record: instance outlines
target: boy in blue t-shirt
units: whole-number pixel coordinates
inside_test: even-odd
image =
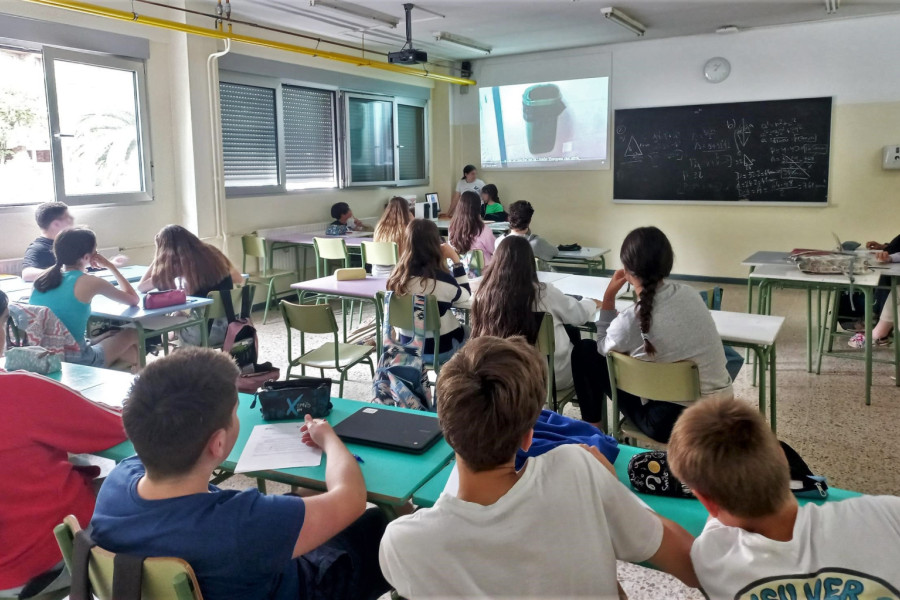
[[[109,551],[141,556],[176,556],[188,561],[196,573],[203,596],[209,600],[232,599],[375,598],[389,588],[378,570],[377,551],[387,521],[378,509],[366,510],[366,488],[359,466],[327,422],[306,417],[304,443],[321,447],[327,456],[325,493],[305,499],[290,495],[264,495],[256,490],[222,490],[208,483],[212,473],[229,455],[239,434],[236,381],[239,371],[227,354],[204,348],[188,348],[150,364],[135,381],[124,404],[123,423],[138,455],[118,464],[102,486],[91,523],[95,542]]]

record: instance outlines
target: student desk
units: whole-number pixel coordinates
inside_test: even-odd
[[[410,500],[414,492],[438,473],[452,459],[453,451],[445,440],[441,439],[423,454],[417,455],[357,444],[347,444],[349,451],[365,460],[360,465],[366,484],[368,501],[375,503],[391,515],[395,515],[395,509]],[[318,490],[325,490],[325,469],[328,456],[323,456],[322,463],[316,467],[305,467],[248,473],[247,476]],[[241,424],[240,434],[231,453],[221,466],[224,471],[233,472],[254,426],[264,424],[259,408],[250,409],[254,396],[247,394],[239,394],[238,416]],[[359,409],[373,406],[369,403],[332,397],[334,407],[327,420],[330,424],[335,425]],[[135,453],[131,442],[127,441],[96,454],[119,462]],[[379,409],[404,411],[408,410],[378,405]],[[437,416],[419,411],[408,411],[423,415]]]
[[[850,281],[847,275],[820,275],[803,273],[794,265],[782,265],[771,264],[757,266],[748,279],[759,284],[758,313],[767,314],[771,313],[772,287],[798,288],[807,290],[807,356],[808,370],[811,371],[811,363],[813,351],[812,327],[812,290],[824,290],[829,292],[841,292],[850,286]],[[864,294],[866,342],[863,359],[865,363],[865,405],[871,404],[872,366],[872,303],[874,290],[877,286],[882,270],[874,270],[870,273],[853,276],[853,284]],[[823,353],[824,331],[819,330],[819,362]],[[840,357],[858,359],[860,357],[841,352]],[[894,360],[895,368],[900,370],[900,362]],[[819,319],[820,328],[822,320],[820,312]],[[895,347],[895,359],[898,351]]]
[[[589,276],[594,274],[595,268],[599,268],[602,272],[606,267],[604,255],[611,251],[606,248],[584,247],[577,251],[560,251],[557,256],[547,262],[551,264],[566,264],[587,265]]]
[[[197,325],[201,325],[201,346],[208,346],[208,330],[206,326],[206,310],[201,310],[213,303],[212,299],[187,296],[187,303],[155,309],[145,309],[140,306],[128,306],[102,296],[96,296],[91,303],[91,316],[110,319],[118,322],[133,323],[138,335],[138,343],[139,363],[142,368],[146,363],[145,342],[147,338],[159,335],[166,335],[170,332]],[[171,316],[171,312],[189,311],[191,316]]]
[[[268,257],[268,268],[273,269],[274,254],[275,250],[286,249],[293,250],[298,274],[305,278],[307,263],[307,251],[314,247],[314,238],[318,237],[323,238],[344,239],[349,251],[359,252],[363,241],[369,242],[373,241],[372,232],[352,232],[346,235],[336,236],[327,235],[323,230],[319,232],[293,232],[273,233],[265,238],[271,243],[271,251]],[[303,257],[301,263],[299,251],[303,250]]]
[[[691,535],[696,536],[700,534],[708,518],[708,513],[700,502],[691,498],[674,498],[644,494],[633,492],[656,513],[677,523],[686,529]],[[413,502],[422,507],[431,507],[438,499],[455,464],[451,462],[413,495]],[[618,480],[631,490],[627,470],[628,463],[632,456],[646,450],[630,446],[619,445],[620,452],[614,464]],[[820,505],[828,501],[838,501],[862,495],[856,492],[830,487],[828,491],[829,495],[827,499],[798,499],[801,506],[811,502]]]
[[[124,399],[127,395],[134,378],[133,374],[124,372],[63,362],[61,371],[49,374],[47,376],[80,393],[91,400],[111,407],[121,409]]]
[[[0,278],[0,291],[5,292],[9,296],[11,301],[27,301],[33,288],[33,282],[26,282],[18,276]],[[150,267],[138,265],[133,265],[118,268],[126,280],[133,283],[139,281]],[[89,273],[99,277],[116,285],[116,278],[106,269]]]
[[[491,229],[495,236],[503,235],[509,232],[510,227],[508,222],[503,222],[485,221],[485,224]],[[440,232],[446,235],[449,231],[449,227],[452,219],[446,218],[438,218],[435,222]]]
[[[387,278],[378,278],[368,275],[363,279],[338,281],[335,275],[328,276],[302,282],[291,284],[291,288],[298,291],[299,303],[303,305],[306,295],[311,293],[337,297],[341,298],[342,308],[343,338],[346,343],[348,333],[346,299],[367,301],[374,302],[377,293],[386,289]],[[376,339],[378,339],[379,329],[376,333]],[[380,312],[376,309],[376,315]]]

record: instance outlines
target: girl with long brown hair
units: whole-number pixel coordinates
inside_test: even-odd
[[[495,240],[492,229],[481,219],[481,200],[478,194],[474,192],[468,191],[462,193],[459,203],[449,226],[449,243],[461,256],[474,249],[480,249],[484,252],[485,265],[490,264],[495,248]]]
[[[233,289],[235,282],[242,283],[242,276],[240,272],[219,249],[202,241],[195,235],[180,225],[167,225],[155,236],[156,254],[148,270],[137,286],[142,293],[150,290],[183,289],[190,296],[206,297],[211,291],[225,291]],[[217,319],[211,326],[209,344],[219,344],[224,338],[227,322],[221,323],[225,319]],[[200,332],[198,328],[189,328],[181,330],[182,341],[197,346],[200,342]]]
[[[673,249],[664,233],[656,227],[643,227],[631,231],[625,238],[620,253],[620,259],[624,268],[616,271],[605,293],[597,329],[597,344],[599,353],[605,356],[611,351],[621,352],[643,360],[663,362],[693,361],[699,368],[701,394],[705,397],[734,397],[721,339],[707,307],[696,290],[689,286],[668,280],[674,261]],[[647,401],[619,390],[618,402],[621,412],[648,436],[663,443],[667,442],[673,426],[685,406],[664,402]],[[616,294],[628,282],[634,287],[638,300],[635,305],[617,314],[615,307]],[[600,370],[607,395],[611,394],[608,370]]]
[[[466,302],[471,297],[466,273],[459,256],[454,249],[442,241],[435,222],[416,218],[408,224],[405,249],[398,263],[386,284],[386,289],[399,294],[423,294],[436,296],[441,319],[441,335],[436,347],[434,337],[426,337],[424,352],[426,362],[432,362],[436,353],[441,364],[449,359],[466,340],[466,331],[449,309],[455,304]],[[400,329],[400,343],[408,343],[413,338],[413,332]],[[447,262],[452,262],[452,267],[448,269]]]
[[[554,371],[557,390],[575,386],[583,419],[597,426],[602,422],[602,408],[605,397],[602,387],[595,384],[596,378],[593,368],[579,369],[580,365],[590,366],[584,361],[576,360],[578,353],[591,353],[598,357],[594,340],[580,340],[574,334],[571,338],[565,325],[582,325],[591,320],[600,303],[591,299],[578,300],[564,294],[550,283],[539,283],[532,249],[527,239],[513,235],[499,246],[474,296],[471,315],[472,321],[472,337],[486,336],[507,337],[522,335],[531,343],[535,342],[540,325],[539,314],[547,312],[553,317],[555,346]]]
[[[389,202],[382,216],[376,225],[373,238],[375,242],[395,242],[398,247],[398,257],[403,255],[406,243],[406,229],[413,217],[410,211],[408,201],[404,198],[395,195]],[[395,265],[372,265],[372,275],[376,277],[389,277]]]

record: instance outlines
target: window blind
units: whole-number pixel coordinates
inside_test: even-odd
[[[334,93],[330,91],[287,85],[282,85],[282,101],[285,147],[285,168],[287,189],[295,189],[313,187],[336,187],[337,183],[335,166]]]
[[[425,145],[424,133],[425,129],[424,116],[425,111],[423,107],[399,104],[397,110],[398,124],[399,160],[399,180],[417,180],[426,178]]]
[[[259,186],[278,185],[277,136],[275,90],[270,88],[220,82],[221,119],[225,180],[227,186]]]

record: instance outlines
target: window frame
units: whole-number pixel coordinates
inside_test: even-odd
[[[144,203],[154,200],[154,166],[151,150],[151,140],[145,60],[84,51],[73,50],[50,45],[42,45],[43,64],[50,133],[52,170],[54,174],[55,200],[71,206],[98,205],[120,205]],[[136,127],[140,152],[142,191],[68,195],[65,191],[64,168],[55,73],[54,60],[134,72],[135,84]]]
[[[278,183],[274,185],[260,186],[228,186],[224,178],[224,160],[221,136],[222,121],[221,116],[221,100],[219,99],[219,112],[220,141],[218,150],[223,162],[223,184],[227,198],[293,194],[341,189],[341,166],[338,124],[339,119],[338,98],[339,91],[336,87],[288,78],[278,78],[223,70],[219,71],[219,83],[228,83],[273,89],[275,93]],[[296,189],[288,189],[287,184],[283,98],[282,93],[284,85],[307,88],[328,92],[332,94],[333,136],[333,155],[335,178],[335,186],[311,187]]]
[[[341,93],[341,105],[343,109],[343,114],[341,119],[342,129],[341,133],[343,160],[342,180],[344,188],[391,187],[408,187],[428,185],[430,169],[430,104],[428,100],[398,96],[391,96],[346,90]],[[352,181],[351,148],[349,114],[350,101],[354,98],[358,99],[388,101],[392,102],[393,164],[394,168],[393,179],[376,182],[356,182]],[[423,145],[425,149],[424,168],[425,178],[400,180],[399,109],[400,105],[411,106],[423,109]]]

